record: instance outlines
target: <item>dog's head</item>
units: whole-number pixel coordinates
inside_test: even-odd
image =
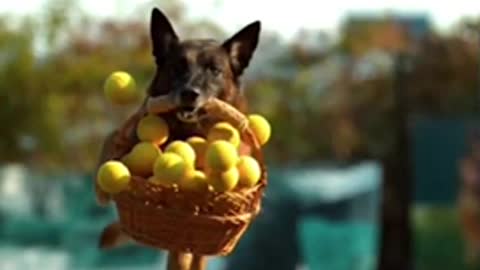
[[[194,121],[201,112],[202,106],[208,98],[215,97],[230,103],[234,102],[241,94],[239,88],[239,78],[248,65],[257,46],[260,29],[260,22],[256,21],[248,25],[224,42],[207,39],[187,40],[181,41],[178,37],[166,16],[155,7],[151,14],[151,23],[150,28],[153,52],[157,69],[156,73],[149,90],[149,96],[169,95],[178,108],[177,117],[184,122]]]

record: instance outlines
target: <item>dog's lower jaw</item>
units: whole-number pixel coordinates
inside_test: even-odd
[[[187,124],[193,124],[201,122],[201,121],[207,117],[207,115],[205,111],[202,106],[200,106],[190,109],[181,109],[176,112],[176,118],[180,121]]]
[[[176,116],[179,121],[189,124],[197,123],[199,120],[198,116],[195,114],[191,112],[184,111],[180,111],[176,113]]]

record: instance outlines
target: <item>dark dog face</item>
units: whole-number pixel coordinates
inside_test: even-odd
[[[247,66],[257,46],[261,23],[257,21],[248,25],[230,38],[223,42],[218,42],[214,40],[190,40],[180,41],[166,16],[159,10],[155,8],[152,12],[150,29],[154,56],[157,67],[157,71],[149,91],[149,96],[169,95],[179,108],[177,114],[178,119],[185,122],[194,122],[202,112],[201,107],[209,97],[216,97],[233,104],[240,94],[239,85],[239,78]]]

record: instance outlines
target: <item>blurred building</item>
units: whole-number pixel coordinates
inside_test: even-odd
[[[346,19],[342,26],[342,37],[343,48],[355,56],[362,55],[373,49],[376,50],[383,50],[389,53],[395,53],[406,50],[414,46],[430,33],[432,29],[428,16],[424,15],[395,15],[357,14],[353,14]]]
[[[341,39],[340,43],[344,53],[350,56],[350,64],[352,72],[352,78],[356,81],[367,80],[390,73],[392,69],[394,61],[393,56],[400,52],[416,50],[420,47],[421,42],[432,32],[432,27],[428,16],[422,15],[408,15],[390,14],[388,15],[364,13],[358,13],[348,16],[342,25],[341,30]]]

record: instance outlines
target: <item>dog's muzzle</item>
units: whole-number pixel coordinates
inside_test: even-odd
[[[179,120],[183,122],[190,123],[194,123],[199,121],[207,116],[207,111],[203,108],[203,104],[196,104],[196,106],[179,106],[175,99],[170,95],[162,95],[164,96],[153,97],[149,98],[147,102],[147,111],[154,114],[170,112],[171,111],[176,111],[176,115]]]
[[[202,106],[205,102],[202,102],[201,92],[198,88],[192,87],[184,87],[177,95],[177,101],[179,105],[178,111],[177,113],[177,117],[180,121],[188,123],[194,123],[199,121],[202,115]]]

